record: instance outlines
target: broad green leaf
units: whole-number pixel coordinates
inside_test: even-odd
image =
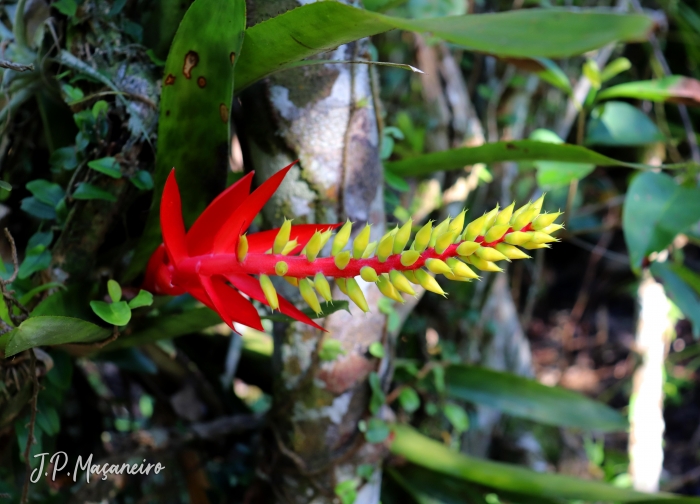
[[[106,322],[118,326],[125,326],[131,320],[131,310],[126,301],[121,301],[112,303],[108,303],[103,301],[91,301],[90,306],[96,315]]]
[[[114,157],[105,157],[99,159],[88,162],[88,167],[99,172],[104,174],[110,177],[117,179],[121,178],[122,174],[119,165]]]
[[[399,401],[403,409],[408,412],[411,413],[417,410],[420,406],[421,401],[419,395],[412,387],[408,387],[403,389],[399,395]]]
[[[443,407],[443,412],[445,416],[452,425],[456,432],[461,433],[466,431],[469,427],[469,418],[467,412],[459,405],[452,403],[446,403]]]
[[[466,147],[415,156],[410,158],[385,163],[385,168],[398,175],[405,176],[422,176],[431,174],[437,171],[462,169],[466,166],[482,163],[494,163],[508,161],[549,161],[590,164],[601,166],[622,166],[639,169],[650,169],[654,167],[641,164],[623,162],[595,152],[584,147],[568,144],[558,144],[547,142],[531,140],[520,140],[489,143],[476,147]],[[669,165],[665,167],[675,168],[682,165]]]
[[[658,252],[667,247],[679,233],[683,232],[700,219],[700,189],[679,186],[671,177],[663,173],[646,172],[636,176],[630,185],[624,202],[622,219],[624,235],[628,250],[632,269],[638,271],[644,258],[652,252]]]
[[[32,289],[20,297],[19,302],[24,305],[26,305],[36,295],[47,290],[57,288],[65,288],[62,283],[58,282],[49,282],[38,286]]]
[[[52,257],[50,251],[46,250],[43,250],[35,254],[28,254],[20,266],[18,273],[18,279],[24,279],[28,278],[34,273],[48,268],[51,262]]]
[[[190,227],[206,206],[216,195],[216,191],[224,188],[228,164],[230,111],[233,93],[234,67],[240,56],[246,21],[245,0],[196,0],[187,11],[179,26],[166,61],[161,98],[153,198],[145,229],[126,275],[127,280],[132,278],[144,268],[151,254],[161,242],[159,211],[161,193],[170,172],[175,166],[177,181],[181,189],[183,217],[186,227]]]
[[[53,206],[41,202],[35,197],[23,198],[20,205],[21,209],[34,217],[41,219],[51,220],[56,218],[56,212]]]
[[[671,263],[668,267],[685,282],[694,289],[696,293],[700,296],[700,275],[692,271],[681,264]]]
[[[57,170],[63,169],[66,170],[72,170],[76,168],[78,164],[75,148],[74,146],[67,146],[55,150],[51,155],[49,159],[52,169]]]
[[[39,346],[91,342],[105,339],[110,335],[110,331],[89,322],[75,318],[51,316],[28,317],[19,327],[11,331],[12,335],[8,342],[5,350],[6,356],[11,356],[30,348]]]
[[[377,358],[382,358],[385,356],[385,352],[383,344],[381,342],[375,341],[370,345],[368,350],[371,355]]]
[[[462,365],[452,365],[445,368],[446,396],[491,407],[513,416],[533,420],[544,424],[605,432],[626,430],[628,422],[619,413],[607,406],[574,392],[562,388],[545,386],[533,380],[512,374],[489,369]]]
[[[568,77],[555,62],[546,58],[534,58],[538,62],[543,66],[543,70],[537,71],[536,73],[539,78],[555,86],[568,94],[571,94],[572,90],[570,81]]]
[[[146,306],[152,305],[153,301],[153,295],[149,292],[144,290],[140,290],[136,297],[135,297],[127,303],[131,309],[134,309]]]
[[[630,82],[613,86],[600,92],[598,95],[599,100],[614,98],[629,98],[661,102],[665,101],[695,106],[700,105],[700,81],[688,77],[673,75],[656,80],[640,81]]]
[[[12,190],[12,185],[9,183],[3,180],[0,180],[0,189],[2,189],[9,192]]]
[[[540,187],[547,189],[565,186],[576,180],[583,178],[592,172],[595,168],[595,164],[585,163],[570,163],[550,161],[535,161],[534,163],[537,168],[537,182]],[[549,142],[555,144],[564,144],[563,140],[558,137],[554,132],[543,129],[537,129],[530,135],[530,139],[543,142]]]
[[[68,17],[72,17],[76,15],[77,9],[77,5],[76,0],[59,0],[51,5],[55,8],[60,12]]]
[[[95,199],[104,200],[112,202],[116,202],[117,198],[109,192],[86,182],[81,182],[71,196],[75,199],[84,200],[90,200]]]
[[[237,92],[257,81],[298,61],[346,43],[394,29],[400,29],[426,33],[471,50],[502,56],[523,57],[567,57],[600,47],[617,40],[645,40],[652,24],[651,19],[640,15],[626,15],[597,11],[575,11],[554,8],[542,9],[524,9],[492,14],[441,17],[426,19],[405,19],[387,16],[334,2],[316,2],[291,10],[250,28],[246,32],[242,56],[236,71],[235,88]]]
[[[93,283],[75,283],[66,288],[52,294],[37,305],[31,313],[31,317],[46,316],[53,316],[77,318],[85,320],[89,320],[94,318],[93,312],[89,307],[89,298],[96,296],[97,284]]]
[[[41,202],[54,207],[62,200],[65,194],[64,190],[60,185],[41,179],[35,179],[26,184],[27,189],[31,192],[36,199]]]
[[[148,171],[140,170],[134,176],[130,178],[130,180],[134,186],[141,190],[150,190],[154,188],[154,183],[151,175]]]
[[[518,466],[487,460],[465,455],[453,450],[439,442],[421,434],[412,427],[395,423],[392,428],[394,436],[390,449],[396,455],[403,457],[408,461],[436,472],[495,489],[512,492],[535,497],[589,501],[594,502],[634,502],[649,499],[668,499],[669,504],[676,502],[672,494],[657,494],[653,495],[617,487],[597,481],[587,480],[561,475],[535,472]]]
[[[657,127],[646,114],[632,105],[625,102],[611,101],[595,108],[587,125],[585,143],[589,145],[622,146],[630,146],[643,145],[656,142],[663,142],[665,138]]]
[[[121,287],[117,281],[110,279],[107,285],[109,295],[113,303],[116,303],[120,301],[122,296],[122,291]]]
[[[700,294],[687,282],[681,276],[684,272],[685,268],[679,265],[672,265],[667,262],[661,263],[657,262],[653,262],[650,267],[651,273],[663,284],[666,294],[692,324],[693,335],[697,338],[700,337]],[[658,316],[665,316],[661,312]]]

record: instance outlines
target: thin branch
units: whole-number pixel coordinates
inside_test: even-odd
[[[20,72],[31,71],[35,70],[32,64],[27,65],[16,63],[10,61],[4,60],[0,60],[0,68],[4,68]]]
[[[33,350],[30,350],[30,366],[31,378],[33,381],[33,394],[31,402],[31,417],[28,429],[28,435],[24,454],[26,470],[21,500],[21,504],[27,504],[29,485],[31,478],[31,461],[30,459],[31,447],[34,443],[34,434],[37,410],[37,405],[39,389],[39,385],[36,373],[36,357]]]
[[[14,269],[13,273],[9,279],[1,282],[5,285],[9,284],[15,281],[17,277],[19,268],[18,258],[16,245],[14,240],[7,227],[4,231],[6,237],[10,244],[13,264]]]

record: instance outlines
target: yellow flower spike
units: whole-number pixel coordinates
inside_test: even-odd
[[[385,272],[384,274],[380,275],[376,284],[382,294],[387,297],[403,304],[405,301],[396,288],[390,281],[388,276]]]
[[[392,232],[388,232],[383,236],[378,245],[376,254],[379,262],[386,262],[387,258],[392,254],[393,250],[394,236]]]
[[[237,256],[239,263],[243,263],[247,254],[248,250],[248,243],[247,236],[244,234],[239,236],[239,240],[237,250]]]
[[[484,240],[485,243],[490,243],[500,239],[507,232],[510,227],[509,223],[502,225],[495,225],[488,230],[485,235]]]
[[[316,231],[307,244],[302,252],[306,255],[308,261],[312,262],[316,259],[322,248],[322,234],[318,231]]]
[[[409,219],[396,233],[393,245],[393,253],[396,254],[403,252],[409,240],[411,235],[412,225],[412,219]]]
[[[408,267],[413,265],[420,258],[421,254],[414,250],[408,250],[401,253],[400,261],[403,266]]]
[[[270,307],[274,310],[279,309],[279,304],[277,294],[275,289],[269,277],[266,275],[261,274],[259,279],[261,288]]]
[[[433,222],[434,221],[430,220],[416,233],[413,244],[413,249],[419,252],[423,252],[429,244],[432,233],[433,226]]]
[[[511,222],[512,228],[516,231],[520,231],[521,229],[529,224],[538,216],[539,212],[538,208],[533,204],[527,209],[527,210],[523,212],[515,219]]]
[[[284,276],[283,278],[286,282],[295,287],[298,287],[298,278],[294,277]]]
[[[533,233],[531,232],[523,232],[518,231],[507,234],[504,241],[509,244],[517,246],[520,246],[528,242],[532,239]]]
[[[515,210],[510,220],[510,222],[511,226],[518,217],[525,211],[529,209],[532,204],[532,202],[530,202],[520,207],[519,209]]]
[[[367,266],[361,267],[360,274],[361,278],[367,282],[375,282],[378,280],[378,276],[376,272],[373,267]]]
[[[298,243],[296,239],[295,240],[289,241],[284,247],[281,251],[281,255],[287,255],[292,252],[296,247],[297,249]]]
[[[275,266],[275,272],[277,276],[285,276],[288,271],[288,264],[284,261],[278,261]]]
[[[334,256],[334,262],[337,268],[341,270],[345,269],[349,263],[351,259],[351,255],[349,251],[343,251]]]
[[[407,270],[402,272],[402,273],[409,281],[410,282],[416,285],[420,285],[420,283],[415,276],[414,270]]]
[[[305,278],[299,280],[299,286],[300,292],[302,297],[311,308],[317,315],[323,312],[322,311],[319,301],[313,287],[311,281]]]
[[[460,277],[452,273],[451,273],[443,275],[446,276],[444,277],[452,281],[465,282],[470,282],[471,280],[470,278]]]
[[[456,250],[458,255],[465,257],[473,254],[476,250],[480,248],[480,244],[472,241],[465,241],[458,246]]]
[[[357,259],[361,258],[368,245],[370,236],[371,228],[368,223],[363,229],[355,238],[353,244],[353,249],[352,254],[353,258]]]
[[[400,291],[410,295],[414,295],[416,294],[409,281],[400,271],[396,270],[392,270],[389,274],[389,278],[394,287]]]
[[[426,268],[431,272],[437,274],[443,274],[452,272],[450,268],[443,260],[431,258],[426,260],[425,263]]]
[[[475,255],[469,257],[469,262],[473,265],[480,270],[490,272],[501,272],[504,271],[493,262],[481,259]]]
[[[491,247],[480,247],[475,253],[474,255],[479,257],[480,259],[493,262],[503,260],[509,260],[506,256],[497,250]]]
[[[486,216],[484,222],[484,231],[490,229],[495,223],[495,221],[499,213],[499,209],[500,209],[499,205],[497,204],[495,208],[486,214]]]
[[[507,207],[500,211],[495,221],[494,225],[509,225],[513,212],[515,203],[514,202]]]
[[[554,213],[549,213],[541,214],[533,220],[532,225],[533,229],[537,231],[543,230],[545,228],[554,223],[554,222],[561,214],[561,212],[556,212]]]
[[[468,224],[462,236],[462,240],[473,242],[475,238],[483,234],[485,221],[488,214],[485,214]]]
[[[336,278],[335,281],[337,285],[343,294],[348,295],[347,287],[345,278]]]
[[[514,246],[506,243],[500,243],[496,245],[496,250],[497,250],[509,259],[528,259],[531,257],[526,254],[521,250]]]
[[[465,208],[456,218],[449,223],[448,230],[451,232],[456,232],[457,235],[461,234],[463,230],[465,220],[465,216],[467,211]]]
[[[536,244],[543,244],[555,242],[559,242],[559,239],[553,237],[548,234],[541,232],[534,232],[532,238],[529,243]]]
[[[533,201],[531,208],[535,208],[536,209],[536,213],[538,214],[542,211],[541,210],[546,193],[543,193],[534,203]]]
[[[377,241],[372,241],[374,242],[370,242],[362,255],[363,260],[371,257],[375,251],[377,247]]]
[[[333,229],[329,229],[321,233],[321,237],[320,250],[324,250],[323,249],[326,245],[331,237],[332,237],[334,233]]]
[[[564,228],[564,226],[559,224],[552,224],[540,230],[543,233],[551,235],[551,234],[560,230]]]
[[[414,270],[414,272],[419,284],[425,289],[427,290],[446,297],[446,294],[435,279],[426,271],[421,269]]]
[[[452,218],[448,216],[448,217],[435,227],[432,232],[429,243],[429,247],[434,247],[438,237],[439,237],[443,234],[448,230],[451,219]]]
[[[346,278],[347,296],[364,312],[369,312],[369,308],[367,302],[363,293],[355,278]]]
[[[444,253],[450,245],[452,245],[456,238],[459,236],[460,232],[458,231],[447,231],[437,238],[434,246],[437,253],[440,254]]]
[[[550,248],[552,247],[548,244],[536,244],[532,242],[528,242],[528,243],[522,245],[523,248],[530,250],[532,250],[544,248]]]
[[[455,258],[448,258],[446,261],[453,274],[460,278],[473,279],[478,279],[479,277],[474,271],[461,261]],[[445,276],[449,278],[449,275],[445,275]]]
[[[272,250],[274,254],[280,254],[288,243],[290,238],[290,234],[292,225],[292,221],[285,218],[283,224],[280,228],[276,236],[274,241]]]
[[[328,281],[324,275],[320,272],[315,275],[314,280],[314,285],[316,289],[323,299],[328,302],[332,301],[332,297],[330,285]]]
[[[332,246],[331,255],[334,256],[340,253],[347,244],[349,240],[352,229],[352,224],[348,219],[338,232],[334,238]]]

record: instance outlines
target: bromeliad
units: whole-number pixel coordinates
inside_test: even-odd
[[[412,236],[412,220],[396,227],[374,242],[370,242],[370,226],[366,225],[349,245],[353,223],[292,225],[287,219],[279,229],[246,235],[249,225],[281,183],[293,163],[271,177],[249,195],[253,173],[248,174],[217,197],[204,211],[189,230],[185,233],[179,191],[173,170],[167,179],[160,207],[161,225],[164,243],[154,252],[148,264],[144,288],[158,294],[177,295],[187,292],[217,313],[232,329],[234,322],[263,330],[257,310],[243,294],[297,320],[321,329],[313,320],[277,293],[270,277],[279,276],[298,287],[303,298],[316,313],[321,312],[318,294],[327,301],[332,301],[329,277],[365,313],[369,308],[357,278],[376,284],[382,294],[399,302],[405,301],[400,293],[415,295],[414,284],[439,294],[446,295],[432,274],[441,274],[450,280],[467,281],[479,278],[472,267],[482,271],[502,271],[497,261],[530,258],[519,247],[526,249],[545,248],[557,240],[550,235],[563,227],[554,222],[561,213],[540,213],[544,196],[514,211],[514,203],[503,209],[495,208],[464,227],[466,210],[434,226],[430,221]],[[332,249],[329,257],[317,257],[329,241]]]

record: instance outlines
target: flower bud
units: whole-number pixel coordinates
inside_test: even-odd
[[[443,234],[448,230],[451,218],[449,216],[434,228],[431,234],[429,245],[430,247],[434,247],[438,237],[439,237]]]
[[[383,295],[389,298],[397,301],[403,304],[405,301],[395,287],[390,281],[386,273],[381,275],[380,275],[376,284],[380,291]]]
[[[274,254],[280,254],[288,243],[290,238],[291,228],[291,220],[287,220],[286,217],[283,224],[280,228],[276,236],[274,241],[272,250]]]
[[[316,231],[304,248],[304,252],[309,262],[313,262],[317,257],[322,247],[322,234],[318,231]]]
[[[453,220],[449,223],[448,230],[454,232],[458,235],[462,233],[464,225],[465,220],[466,208]]]
[[[259,281],[264,294],[269,306],[274,310],[279,309],[279,304],[277,294],[275,289],[269,277],[266,275],[261,274]]]
[[[244,234],[239,236],[239,240],[237,248],[237,256],[239,263],[243,263],[247,254],[248,250],[248,243],[247,236]]]
[[[459,277],[469,279],[477,279],[480,277],[470,269],[466,264],[459,260],[455,258],[448,258],[446,261],[453,274]],[[446,274],[445,276],[449,278]]]
[[[507,260],[507,257],[500,252],[495,249],[491,247],[481,247],[473,254],[486,261],[494,261]]]
[[[391,255],[393,250],[394,236],[392,232],[388,232],[381,239],[377,248],[377,257],[380,263],[386,262],[387,258]]]
[[[499,212],[494,225],[509,225],[509,223],[513,213],[515,203],[513,203]]]
[[[458,276],[453,273],[448,273],[443,276],[449,280],[461,282],[469,282],[472,280],[471,279],[463,277]]]
[[[402,225],[396,233],[393,245],[393,254],[398,254],[402,252],[405,248],[411,235],[412,223],[412,219],[410,219]]]
[[[370,236],[371,228],[368,223],[363,229],[355,238],[353,244],[353,250],[352,254],[353,258],[357,259],[361,258],[364,252],[368,245]]]
[[[532,202],[530,202],[520,207],[519,209],[515,210],[510,220],[510,221],[511,227],[516,219],[525,211],[529,209],[532,204]]]
[[[461,238],[466,241],[473,241],[479,236],[483,234],[484,229],[484,225],[486,218],[487,214],[485,214],[468,224]]]
[[[338,232],[334,238],[332,246],[331,255],[334,256],[341,252],[347,244],[349,240],[352,229],[352,224],[348,219]]]
[[[561,214],[561,212],[556,212],[554,213],[549,213],[541,214],[533,220],[532,225],[533,229],[539,231],[554,223],[554,222]]]
[[[370,258],[374,253],[377,247],[377,243],[378,242],[374,241],[369,243],[364,252],[361,257],[364,259]]]
[[[483,271],[496,272],[501,272],[504,271],[493,262],[484,260],[480,258],[475,255],[469,257],[469,262],[479,269]]]
[[[346,283],[346,279],[341,277],[339,277],[334,279],[340,291],[346,295],[348,295],[347,287]]]
[[[392,270],[389,274],[389,278],[394,287],[400,291],[406,293],[410,295],[415,295],[415,291],[412,287],[407,279],[401,272],[396,270]]]
[[[420,284],[415,276],[414,270],[407,270],[402,272],[402,273],[409,281],[410,282],[416,285]]]
[[[495,225],[488,230],[485,235],[484,240],[485,243],[491,243],[498,240],[502,238],[506,232],[510,229],[510,224],[505,224],[503,225]]]
[[[346,284],[347,294],[354,303],[364,312],[369,312],[369,308],[367,302],[363,293],[355,278],[346,278]]]
[[[343,251],[334,256],[334,262],[337,268],[341,270],[345,269],[349,263],[351,259],[351,255],[349,251]]]
[[[541,210],[546,193],[543,193],[536,201],[532,203],[532,208],[536,209],[536,213],[539,214]]]
[[[322,310],[312,284],[307,278],[304,278],[299,280],[299,286],[300,292],[302,297],[317,315],[323,312]]]
[[[560,241],[558,239],[553,237],[548,234],[541,232],[533,232],[533,236],[529,243],[538,244],[543,244]]]
[[[360,274],[361,278],[367,282],[371,282],[372,283],[377,281],[378,277],[376,272],[373,267],[367,266],[361,267]]]
[[[284,247],[281,252],[281,255],[288,255],[298,247],[298,242],[295,238],[294,240],[287,242],[287,243]]]
[[[432,221],[429,221],[416,233],[413,244],[413,249],[419,252],[423,252],[427,247],[429,243],[432,232]]]
[[[331,237],[332,237],[334,232],[333,229],[327,229],[327,230],[322,233],[321,232],[321,237],[320,250],[324,250],[323,249],[326,245]]]
[[[538,215],[539,211],[533,203],[527,210],[523,212],[516,218],[512,220],[512,227],[514,231],[519,231],[532,222]]]
[[[473,254],[476,250],[480,248],[480,244],[472,241],[464,241],[458,246],[456,250],[458,255],[465,257]]]
[[[532,250],[544,248],[550,248],[552,247],[548,244],[536,244],[532,242],[529,242],[524,244],[523,243],[522,247],[528,250]]]
[[[283,276],[287,274],[288,270],[288,265],[286,262],[282,261],[278,261],[275,265],[275,271],[276,275],[281,276]]]
[[[532,237],[533,233],[531,232],[525,232],[515,231],[510,233],[505,236],[504,241],[509,244],[517,246],[520,246],[530,241]]]
[[[486,216],[484,220],[484,231],[490,229],[494,224],[499,212],[499,205],[497,204],[495,208],[486,214]]]
[[[324,275],[320,272],[315,275],[314,280],[314,285],[316,289],[323,298],[324,300],[328,302],[332,301],[332,296],[330,286],[328,281]]]
[[[560,230],[565,226],[558,224],[552,224],[540,230],[544,233],[551,235],[551,234]]]
[[[400,261],[403,266],[407,267],[411,266],[420,258],[421,254],[420,252],[413,250],[408,250],[401,253],[401,257]]]
[[[443,254],[455,240],[459,235],[459,231],[447,231],[437,238],[435,245],[435,251],[439,254]]]
[[[500,243],[496,246],[496,250],[497,250],[509,259],[527,259],[531,257],[526,254],[521,250],[514,246],[506,243]]]
[[[296,277],[284,276],[283,278],[286,282],[295,287],[298,287],[298,278]]]
[[[446,297],[445,293],[436,280],[424,270],[420,269],[413,271],[418,282],[423,288],[427,290],[441,295]]]
[[[443,260],[431,258],[426,260],[425,263],[426,268],[433,273],[440,274],[451,273],[451,269],[449,267]]]

